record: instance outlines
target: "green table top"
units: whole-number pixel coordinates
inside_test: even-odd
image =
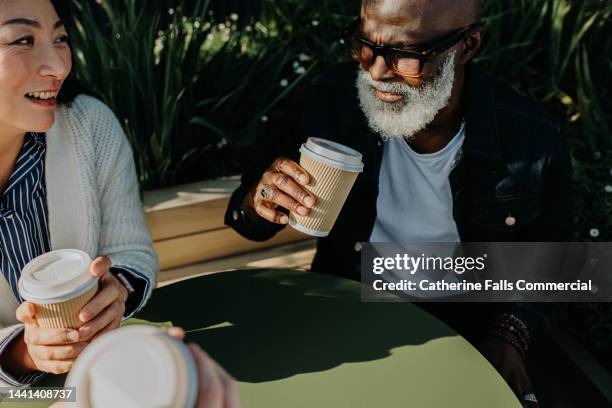
[[[153,321],[169,321],[188,330],[187,341],[198,343],[239,381],[241,396],[245,407],[262,408],[343,407],[490,408],[521,407],[520,403],[498,373],[476,349],[440,321],[410,303],[361,303],[359,283],[326,275],[290,270],[254,270],[221,273],[188,280],[157,289],[146,307],[137,317]]]

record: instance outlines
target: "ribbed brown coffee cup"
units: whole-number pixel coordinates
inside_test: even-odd
[[[309,138],[307,143],[302,146],[301,150],[300,166],[304,168],[311,176],[310,184],[305,188],[316,197],[317,203],[306,217],[293,212],[290,213],[289,222],[293,228],[309,235],[320,237],[327,236],[333,227],[359,174],[362,170],[361,154],[354,150],[340,144],[319,138]]]
[[[78,316],[80,310],[96,295],[98,288],[98,280],[88,272],[92,261],[89,255],[83,251],[71,249],[63,249],[44,254],[31,261],[23,268],[18,286],[21,297],[35,305],[35,316],[40,326],[46,328],[70,328],[75,329],[83,325]]]
[[[35,304],[37,321],[40,327],[47,328],[65,328],[78,329],[83,323],[78,317],[80,310],[96,295],[98,288],[97,282],[94,286],[85,293],[73,299],[61,303],[51,304]]]

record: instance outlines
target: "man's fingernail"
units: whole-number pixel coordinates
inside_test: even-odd
[[[303,174],[299,176],[299,181],[303,184],[307,184],[308,179],[306,175]]]
[[[300,215],[304,216],[308,214],[308,209],[305,207],[302,206],[298,207],[297,211]]]
[[[309,197],[306,197],[304,201],[307,206],[312,207],[314,204],[314,199],[312,197],[308,196]]]
[[[80,315],[80,320],[84,322],[86,322],[91,319],[91,314],[87,312],[82,312]]]
[[[69,340],[75,342],[79,340],[80,336],[79,337],[79,332],[75,331],[70,331],[67,336]]]
[[[287,216],[283,216],[280,218],[280,222],[283,224],[287,224],[289,219],[288,218]]]

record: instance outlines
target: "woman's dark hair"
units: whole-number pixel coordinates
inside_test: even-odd
[[[85,93],[85,89],[81,85],[77,79],[73,69],[65,80],[56,101],[60,104],[70,104],[80,93]],[[75,29],[72,12],[71,0],[51,0],[51,2],[64,25],[70,35]]]

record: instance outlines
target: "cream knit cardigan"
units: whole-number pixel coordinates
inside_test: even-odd
[[[148,299],[156,283],[158,262],[150,234],[145,224],[131,148],[119,122],[111,110],[99,100],[81,94],[70,106],[59,106],[56,110],[55,123],[46,135],[47,149],[46,153],[45,170],[51,244],[53,250],[71,248],[84,250],[93,258],[102,255],[108,255],[114,265],[128,266],[149,278],[144,301]],[[4,276],[0,273],[0,341],[20,327],[15,316],[17,303]],[[9,385],[0,380],[0,387]]]

